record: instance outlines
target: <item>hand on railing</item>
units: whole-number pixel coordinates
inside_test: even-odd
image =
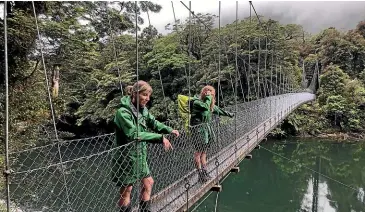
[[[163,144],[166,151],[170,150],[169,149],[173,150],[173,148],[169,140],[164,137],[163,138]]]
[[[179,134],[178,130],[174,130],[170,133],[175,134],[176,137],[180,136],[179,135]]]

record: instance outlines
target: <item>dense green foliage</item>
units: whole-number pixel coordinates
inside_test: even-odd
[[[212,26],[217,16],[207,14],[197,14],[189,25],[189,20],[179,20],[177,24],[171,23],[166,26],[170,33],[162,36],[152,25],[138,32],[138,78],[148,81],[154,89],[151,110],[160,121],[177,120],[176,102],[177,94],[188,94],[189,89],[187,73],[190,73],[190,87],[192,94],[196,94],[205,83],[211,84],[217,88],[219,78],[221,85],[220,106],[234,104],[234,87],[236,70],[235,61],[235,53],[237,48],[238,86],[239,101],[252,99],[269,95],[267,82],[264,78],[271,80],[270,71],[276,71],[288,77],[296,89],[300,87],[302,75],[301,64],[304,60],[307,73],[313,73],[313,65],[318,58],[322,70],[321,85],[317,102],[312,106],[306,105],[288,119],[302,132],[322,132],[332,126],[344,131],[362,131],[364,127],[364,114],[358,106],[363,103],[365,72],[364,66],[365,58],[364,22],[359,23],[357,29],[342,33],[333,28],[327,29],[315,36],[304,34],[301,26],[293,24],[284,25],[261,17],[261,25],[256,18],[243,20],[223,26],[220,31]],[[136,80],[136,71],[135,6],[133,2],[123,2],[113,3],[113,8],[108,2],[36,2],[36,10],[43,46],[38,38],[31,2],[8,2],[8,40],[10,101],[11,145],[12,150],[47,142],[54,138],[54,134],[48,96],[48,88],[52,97],[59,137],[63,139],[101,134],[114,131],[111,122],[125,86],[130,85]],[[137,10],[139,26],[145,21],[140,15],[145,12],[160,12],[161,6],[149,2],[139,2]],[[0,61],[1,101],[0,107],[4,108],[4,74],[3,53]],[[51,92],[56,89],[55,77],[59,68],[59,89],[58,96]],[[43,66],[40,50],[42,46],[46,66]],[[1,36],[0,49],[4,49],[3,35]],[[1,112],[0,122],[3,128],[4,116]],[[46,84],[44,67],[50,84]],[[0,30],[5,31],[1,22]],[[261,82],[257,86],[257,79]]]
[[[318,35],[312,37],[310,41],[311,48],[316,50],[316,56],[309,54],[305,59],[307,65],[313,65],[313,58],[318,58],[322,67],[321,71],[320,82],[321,86],[317,93],[317,101],[310,106],[306,105],[302,106],[297,112],[291,115],[288,119],[300,133],[306,133],[313,134],[342,132],[343,133],[355,133],[357,137],[362,137],[365,130],[365,83],[364,78],[365,74],[365,35],[363,30],[365,23],[360,21],[356,29],[344,33],[332,28],[326,29]]]

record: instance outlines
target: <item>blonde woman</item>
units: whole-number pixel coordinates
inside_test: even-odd
[[[120,208],[120,212],[131,212],[131,207],[130,203],[133,184],[140,180],[143,185],[141,190],[140,211],[146,212],[150,210],[150,197],[154,181],[151,175],[147,162],[147,142],[151,143],[162,144],[166,150],[173,148],[168,140],[163,135],[163,133],[168,134],[172,133],[179,137],[179,132],[155,120],[154,116],[150,113],[146,107],[152,93],[152,88],[146,81],[139,81],[132,86],[127,87],[128,96],[124,96],[121,100],[121,106],[116,113],[114,121],[116,129],[116,136],[115,145],[121,147],[114,153],[112,172],[113,180],[120,189],[120,195],[118,204]],[[139,111],[137,111],[137,98],[139,98]],[[151,129],[156,132],[148,132],[147,127]],[[132,145],[133,140],[138,143]]]
[[[211,144],[211,140],[214,140],[215,135],[212,128],[209,123],[211,122],[213,113],[224,116],[233,117],[233,114],[225,111],[215,105],[215,90],[212,86],[206,85],[208,86],[203,87],[200,94],[200,97],[194,97],[191,111],[191,126],[200,125],[196,127],[194,131],[201,135],[197,135],[197,138],[203,138],[196,141],[194,141],[195,152],[194,156],[196,167],[198,171],[199,175],[199,179],[204,182],[211,178],[208,173],[207,168],[207,151]]]

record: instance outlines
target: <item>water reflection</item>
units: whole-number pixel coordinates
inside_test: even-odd
[[[364,189],[363,188],[359,188],[358,192],[357,197],[360,202],[364,203]]]
[[[365,178],[365,158],[364,143],[348,144],[314,140],[301,140],[289,143],[268,142],[262,146],[271,151],[263,149],[253,151],[253,159],[244,161],[240,164],[241,172],[235,175],[231,174],[223,184],[223,191],[219,195],[217,207],[217,211],[230,212],[250,211],[261,212],[365,212],[364,196]],[[216,194],[214,193],[194,211],[215,211],[215,202]]]
[[[301,205],[301,210],[303,211],[324,212],[336,212],[336,206],[332,206],[332,205],[336,205],[336,202],[330,199],[331,193],[329,189],[327,183],[324,179],[323,181],[318,183],[318,193],[314,192],[314,185],[315,187],[314,179],[310,179],[308,182],[308,185],[306,193],[304,195]]]

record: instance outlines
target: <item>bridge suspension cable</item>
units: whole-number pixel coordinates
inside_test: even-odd
[[[122,96],[124,95],[123,86],[121,80],[120,68],[118,60],[118,56],[116,51],[115,42],[114,34],[114,30],[112,30],[112,26],[111,21],[109,16],[109,12],[107,15],[109,27],[110,34],[113,48],[113,53],[114,53],[113,55],[117,68],[118,75],[119,85],[121,92]]]
[[[235,136],[235,156],[238,163],[237,148],[237,113],[238,115],[237,100],[238,96],[237,89],[239,68],[238,65],[238,56],[237,58],[238,52],[238,1],[236,1],[236,11],[235,36],[235,89],[234,94],[235,100],[234,98],[235,104],[235,130],[234,128]],[[243,100],[245,99],[244,96],[243,88],[242,87],[242,83],[241,86],[243,96]],[[227,57],[228,59],[228,54]]]
[[[199,35],[197,35],[199,46],[200,59],[202,67],[204,66],[203,58],[202,49],[202,43]],[[205,77],[205,84],[208,85],[208,80],[206,76]],[[201,27],[199,23],[199,31],[201,31]]]
[[[183,52],[183,48],[181,44],[181,39],[179,35],[178,24],[176,17],[175,12],[173,1],[171,1],[172,9],[174,18],[175,28],[177,30],[175,30],[177,34],[179,46],[180,52]],[[184,71],[187,83],[189,83],[187,69],[186,71],[186,67],[184,64]]]
[[[264,77],[266,80],[267,76],[267,65],[268,49],[268,35],[267,37],[268,32],[266,32],[265,41],[265,60],[264,64],[265,64],[264,70],[265,68]],[[268,97],[267,96],[268,89],[267,86],[266,81],[265,79],[264,88],[265,86],[264,93],[264,98]]]
[[[55,111],[54,111],[52,99],[51,95],[49,82],[47,72],[44,56],[43,51],[43,41],[41,37],[39,28],[38,23],[38,19],[34,3],[34,1],[32,1],[33,15],[34,15],[36,28],[37,34],[38,39],[40,43],[40,50],[42,62],[45,78],[48,96],[53,123],[54,131],[57,144],[57,152],[61,163],[63,162],[61,154],[61,149],[60,149],[58,133],[56,125],[55,115]],[[70,207],[70,203],[69,192],[67,186],[66,187],[67,183],[64,169],[61,165],[61,172],[63,177],[63,181],[66,193],[66,198],[68,207]]]
[[[262,23],[253,5],[252,1],[249,1],[250,5],[250,9],[251,8],[251,6],[254,11],[256,16],[259,23],[259,25],[264,31],[265,29],[265,70],[264,72],[266,78],[266,67],[267,63],[268,45],[267,38],[268,40],[268,29],[266,26],[266,30],[262,25]],[[266,97],[267,88],[266,87],[266,83],[264,86],[264,97]],[[261,49],[260,40],[260,36],[259,38],[259,56],[260,54]],[[260,61],[259,59],[258,66],[260,65]],[[258,74],[258,79],[259,77],[259,72]],[[260,55],[259,58],[260,60]],[[258,81],[259,83],[259,78]],[[259,68],[258,69],[259,71]]]
[[[3,19],[4,29],[4,50],[5,56],[4,54],[5,64],[5,169],[4,173],[6,186],[6,194],[7,196],[6,201],[7,207],[7,211],[10,211],[10,195],[9,176],[11,172],[10,170],[9,155],[9,81],[8,60],[8,49],[7,36],[8,38],[7,29],[8,31],[7,24],[7,3],[5,0],[4,5],[4,15]]]
[[[237,78],[235,78],[240,81],[240,86],[243,99],[243,101],[245,101],[245,97],[243,88],[241,78],[239,71],[238,65],[238,61],[236,61],[237,54],[237,49],[238,43],[236,39],[235,57],[235,69],[238,75],[237,74],[238,79]],[[223,41],[224,49],[225,49],[225,53],[227,65],[228,67],[230,63],[229,61],[228,54],[227,45],[225,41]],[[233,82],[231,73],[229,71],[230,77],[230,79],[232,87],[232,92],[233,90],[234,95],[238,96],[238,91],[234,88],[234,84]],[[237,34],[237,25],[235,30],[236,32]],[[235,35],[236,37],[236,34]]]
[[[189,1],[189,23],[188,46],[188,68],[188,89],[189,97],[191,97],[190,79],[191,71],[191,60],[192,54],[191,50],[192,46],[191,27],[191,13],[192,15],[191,8],[191,1]],[[186,180],[185,178],[186,184],[185,183],[186,193],[186,206],[187,212],[189,209],[189,195],[190,183],[187,178]],[[188,121],[188,126],[191,126],[191,121],[189,116]],[[189,110],[190,112],[192,108],[190,104],[188,104]],[[188,142],[190,143],[191,138],[192,137],[188,136]]]
[[[218,22],[218,35],[219,39],[218,50],[218,87],[219,89],[220,85],[221,81],[220,82],[221,68],[221,1],[219,1],[218,16],[219,17]],[[216,182],[215,182],[220,188],[219,175],[219,170],[220,164],[218,158],[218,154],[215,159],[216,171]],[[217,129],[218,135],[220,135],[220,116],[218,113],[218,120]],[[219,196],[220,191],[219,190],[216,197],[215,206],[215,212],[217,211],[218,198]],[[216,136],[218,147],[218,149],[221,149],[220,137],[221,136]],[[220,90],[218,89],[218,106],[220,105],[220,95],[219,97]]]
[[[187,7],[187,6],[184,2],[180,1],[183,6],[188,10],[190,11],[193,16],[194,17],[201,23],[202,23],[209,32],[213,31],[212,30],[208,25],[206,25],[204,21],[200,19],[200,17],[196,15],[192,9]],[[220,85],[218,85],[218,90],[222,91],[222,86]],[[223,103],[225,105],[224,101],[223,92],[221,92]],[[216,62],[215,56],[214,55],[215,64]],[[231,81],[232,86],[233,86],[233,82]],[[214,33],[213,36],[216,36]],[[222,38],[217,38],[220,39]],[[220,63],[220,58],[219,61]],[[198,37],[199,39],[199,36]]]
[[[139,83],[139,52],[138,33],[138,8],[137,1],[135,1],[134,7],[135,17],[135,25],[134,23],[135,31],[135,41],[136,49],[135,53],[136,63],[136,74],[137,90],[139,93],[140,89],[138,81]],[[141,96],[137,95],[136,102],[136,109],[137,107],[136,118],[137,122],[136,127],[136,137],[138,138],[140,134],[139,129],[140,127],[138,122],[140,115],[140,97]],[[138,144],[139,142],[140,141],[136,140],[132,143],[134,143],[134,147],[136,151],[137,157],[138,158],[142,157],[141,156],[141,152]],[[137,174],[141,172],[142,168],[140,163],[136,163],[136,172]],[[139,188],[141,183],[139,180],[137,183],[136,181],[137,186],[134,186],[138,188]],[[137,208],[138,210],[140,206],[138,203]]]
[[[229,61],[228,56],[227,47],[225,41],[223,41],[224,45],[226,60],[227,66],[229,65]],[[238,95],[234,92],[236,92],[234,86],[234,84],[232,78],[231,72],[229,72],[231,84],[232,86],[232,93],[233,91],[234,95]]]
[[[222,98],[222,102],[224,108],[225,106],[224,96],[221,88],[222,87],[218,81],[218,90],[221,92],[218,92],[218,96],[219,94]],[[216,59],[214,54],[215,66],[218,71],[219,69],[219,64],[217,64],[217,60]],[[218,58],[219,62],[218,63],[220,63],[220,58],[218,55],[219,59]],[[219,70],[218,72],[218,79],[219,77]]]
[[[248,80],[247,78],[248,84],[248,101],[251,101],[251,97],[250,90],[251,90],[250,85],[251,67],[251,39],[251,35],[249,35],[248,43],[248,47],[249,51],[248,52],[248,65],[249,63],[248,72]],[[250,8],[250,13],[249,11],[250,16],[249,17],[250,23],[250,27],[252,27],[252,15],[251,6]],[[254,84],[254,88],[256,89],[256,87]],[[253,81],[254,83],[254,78]]]
[[[151,200],[156,211],[172,211],[184,208],[190,208],[200,197],[201,192],[206,192],[215,182],[218,186],[228,177],[232,166],[236,166],[267,134],[274,127],[289,114],[290,110],[304,103],[312,100],[314,95],[306,93],[295,94],[287,94],[277,97],[263,98],[248,102],[238,104],[238,81],[240,77],[238,58],[243,60],[244,69],[247,64],[238,54],[238,2],[236,2],[236,18],[234,39],[235,47],[235,62],[234,105],[227,106],[227,110],[236,112],[234,120],[221,120],[219,115],[212,123],[212,131],[218,132],[212,145],[212,159],[208,163],[210,173],[216,171],[215,178],[205,184],[197,183],[197,173],[194,166],[191,162],[190,154],[195,154],[191,151],[199,141],[201,134],[190,132],[181,131],[182,137],[172,141],[179,151],[173,151],[167,154],[151,145],[148,146],[148,153],[151,170],[155,173],[158,186],[154,191]],[[68,211],[80,209],[103,211],[113,210],[115,206],[113,198],[110,198],[108,192],[114,189],[115,185],[110,181],[109,167],[104,164],[110,160],[111,155],[121,148],[126,148],[124,154],[133,149],[139,157],[142,153],[135,142],[114,149],[109,146],[115,139],[115,133],[101,136],[71,140],[60,140],[56,143],[49,144],[11,153],[16,169],[12,181],[18,193],[13,196],[14,201],[25,207],[22,203],[25,202],[32,207],[39,208],[47,207],[51,210],[63,210],[66,204]],[[222,52],[223,38],[221,26],[221,4],[219,1],[218,62],[218,106],[224,100],[222,89]],[[188,44],[188,64],[187,83],[189,98],[191,95],[192,49],[193,31],[191,3],[189,1]],[[134,22],[135,38],[136,78],[139,82],[139,55],[138,21],[139,9],[135,1]],[[247,69],[253,69],[249,61],[247,68],[242,71],[246,73],[246,79],[251,80],[257,95],[261,87],[256,85],[255,77],[251,72],[247,73]],[[271,88],[276,88],[284,86],[262,77],[262,84],[271,84]],[[29,198],[30,194],[37,196],[41,193],[50,201]],[[144,164],[136,163],[137,173],[141,173]],[[275,101],[275,106],[268,112],[269,101]],[[75,195],[79,195],[77,200],[64,201]],[[61,146],[63,150],[62,154],[51,154],[59,150]],[[217,193],[215,210],[217,210],[219,193]],[[252,98],[243,92],[243,98]],[[57,188],[53,191],[49,191],[50,186]],[[137,96],[137,110],[139,110],[139,100]],[[176,30],[178,32],[178,25],[175,16]],[[287,87],[283,87],[282,92],[287,92]],[[38,155],[36,159],[30,157],[30,155]],[[137,138],[140,133],[137,124]],[[139,181],[133,186],[138,188]],[[249,56],[251,58],[251,40]],[[141,115],[137,113],[137,121]],[[44,179],[50,180],[43,184]],[[93,185],[90,191],[88,185]],[[162,82],[162,77],[160,73],[160,82]],[[113,50],[117,49],[114,43]],[[111,21],[109,27],[113,27]],[[59,157],[55,161],[54,156]],[[156,63],[159,69],[160,64]],[[61,188],[56,187],[61,184]],[[32,164],[28,166],[23,164]],[[280,79],[280,83],[284,81]]]
[[[159,80],[160,84],[163,97],[163,101],[165,101],[164,107],[165,111],[166,119],[168,122],[170,121],[168,117],[168,106],[166,100],[165,92],[164,89],[163,82],[162,78],[160,65],[158,59],[157,61],[157,69],[159,76]],[[148,24],[148,29],[151,31],[148,33],[152,33],[152,27],[149,14],[148,11],[148,7],[146,10],[149,26]],[[153,48],[152,46],[152,50],[153,52]],[[151,38],[152,40],[152,37]]]
[[[254,12],[259,23],[259,26],[263,29],[265,30],[265,35],[266,45],[266,51],[265,60],[266,60],[267,54],[267,41],[268,33],[268,29],[266,26],[266,30],[264,26],[263,28],[263,25],[258,14],[257,13],[255,8],[252,2],[253,1],[249,1],[250,5],[254,11]],[[265,65],[266,65],[266,63],[265,61]],[[265,70],[266,70],[266,68],[265,66]],[[277,58],[277,55],[276,56]]]

